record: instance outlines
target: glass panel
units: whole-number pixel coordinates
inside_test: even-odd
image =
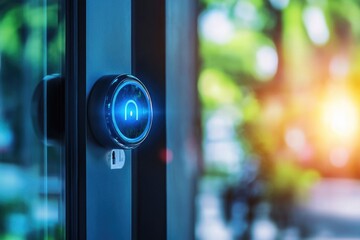
[[[63,22],[60,15],[59,1],[53,0],[33,0],[23,1],[5,0],[0,2],[0,239],[65,239],[64,231],[65,222],[63,158],[63,151],[60,140],[50,146],[46,137],[38,136],[31,120],[32,100],[36,86],[48,73],[61,73],[63,68],[64,40]],[[47,136],[47,111],[37,117],[44,121],[39,130]],[[39,102],[46,107],[46,100],[49,96],[47,90],[42,90],[45,101]],[[54,91],[52,98],[60,97],[62,93]]]
[[[360,163],[359,159],[360,93],[359,69],[360,55],[360,4],[359,0],[317,1],[283,0],[236,0],[232,1],[212,0],[201,0],[201,11],[199,15],[199,52],[201,63],[198,90],[202,106],[204,174],[200,180],[197,201],[198,210],[197,237],[201,239],[360,239]]]

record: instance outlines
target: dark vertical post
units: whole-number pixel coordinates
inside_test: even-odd
[[[166,47],[165,36],[165,20],[166,16],[165,11],[165,0],[132,0],[132,60],[133,74],[143,81],[149,90],[152,99],[154,111],[153,125],[149,135],[145,141],[137,150],[133,163],[133,239],[166,239],[166,231],[167,227],[166,210],[167,205],[166,200],[166,133],[165,90],[166,63],[165,52]]]
[[[86,161],[86,127],[86,93],[85,70],[86,56],[85,52],[86,48],[85,34],[86,24],[86,0],[65,0],[62,11],[65,16],[65,37],[66,45],[64,73],[65,79],[65,176],[65,187],[66,225],[66,239],[75,240],[79,240],[86,239]]]

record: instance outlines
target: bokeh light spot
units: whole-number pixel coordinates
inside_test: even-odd
[[[346,148],[339,148],[341,147],[333,149],[332,149],[330,153],[330,161],[333,166],[338,167],[344,167],[347,163],[348,162],[350,153],[349,152]]]
[[[271,5],[276,9],[281,10],[285,8],[289,5],[289,0],[270,0]]]
[[[210,41],[220,44],[224,44],[230,41],[234,34],[234,28],[232,23],[228,17],[226,11],[220,8],[215,8],[206,11],[202,13],[199,19],[199,31],[201,36]]]
[[[327,43],[329,39],[330,35],[329,31],[323,11],[320,8],[316,7],[309,7],[304,10],[303,16],[303,20],[309,37],[312,42],[317,45],[323,45]]]
[[[297,152],[301,152],[304,148],[306,143],[305,136],[302,130],[298,128],[292,128],[288,130],[287,129],[285,136],[285,140],[287,145],[292,149]]]
[[[166,148],[161,150],[159,156],[160,154],[160,158],[162,162],[166,163],[170,163],[173,159],[173,152],[169,149]]]
[[[269,80],[276,74],[278,66],[278,56],[276,51],[274,48],[267,46],[262,46],[264,47],[259,48],[257,52],[256,53],[256,69],[258,77],[262,80]]]

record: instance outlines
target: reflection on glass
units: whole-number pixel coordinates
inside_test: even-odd
[[[360,163],[359,159],[360,93],[359,73],[360,51],[360,2],[356,0],[322,1],[248,0],[223,1],[218,0],[201,0],[202,8],[199,17],[199,49],[202,62],[198,84],[198,90],[202,104],[203,136],[203,147],[206,171],[201,179],[197,204],[198,208],[197,237],[201,239],[350,239],[360,239],[360,230],[357,226],[360,220],[359,202],[360,198]]]
[[[63,43],[63,28],[58,1],[53,0],[43,1],[21,1],[5,0],[0,2],[0,155],[0,239],[64,239],[64,215],[65,211],[62,160],[62,150],[60,146],[45,146],[42,140],[35,134],[31,119],[31,102],[33,93],[37,84],[49,73],[61,73],[62,69]],[[38,116],[45,119],[46,116]]]

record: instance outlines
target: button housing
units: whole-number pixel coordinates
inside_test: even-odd
[[[137,147],[147,136],[150,130],[152,122],[153,114],[151,99],[149,93],[146,88],[139,79],[131,75],[108,75],[100,78],[93,87],[89,97],[88,115],[91,130],[96,140],[103,146],[110,149],[122,148],[123,149],[131,149]]]

